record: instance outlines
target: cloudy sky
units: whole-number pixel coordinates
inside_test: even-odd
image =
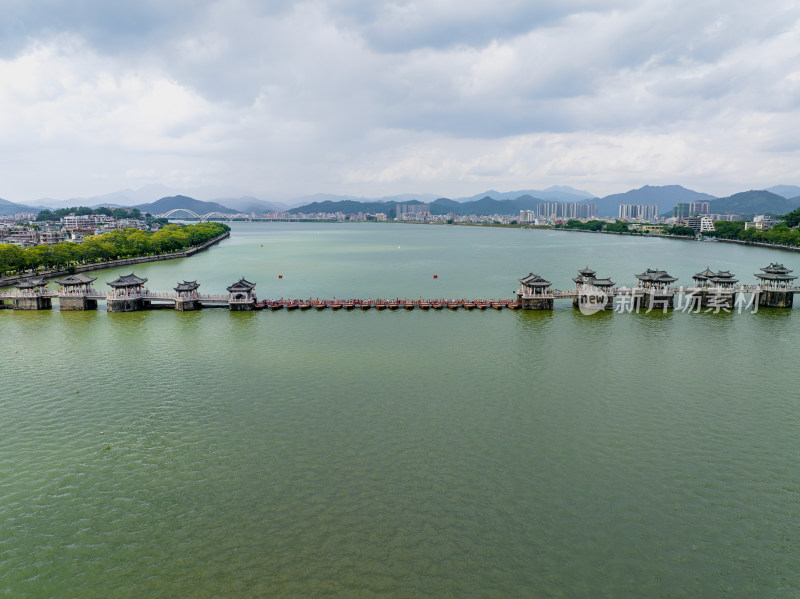
[[[221,186],[277,200],[318,192],[371,196],[426,192],[454,198],[494,188],[502,191],[568,185],[602,195],[645,185],[679,184],[716,195],[780,184],[800,184],[800,4],[793,0],[732,1],[728,0],[507,0],[500,2],[469,0],[135,0],[1,0],[0,27],[0,197],[14,201],[94,195],[156,183],[177,187]]]

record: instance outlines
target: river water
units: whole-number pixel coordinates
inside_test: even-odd
[[[187,312],[81,313],[0,311],[0,596],[19,597],[421,597],[793,597],[800,594],[800,416],[796,365],[800,336],[799,310],[760,310],[756,313],[607,313],[585,316],[565,301],[552,312],[458,311]],[[192,258],[137,266],[152,290],[167,290],[183,279],[200,281],[202,293],[219,293],[242,276],[256,283],[259,297],[511,297],[520,277],[536,271],[564,290],[586,264],[623,286],[647,267],[666,269],[682,283],[705,268],[732,270],[745,283],[771,261],[800,271],[800,254],[725,244],[532,230],[381,224],[234,223],[231,238]],[[100,271],[98,288],[125,271]]]

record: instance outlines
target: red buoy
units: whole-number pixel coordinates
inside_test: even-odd
[[[439,278],[438,277],[438,275],[434,274],[433,277],[435,279]]]
[[[282,279],[282,275],[279,275],[279,279]]]

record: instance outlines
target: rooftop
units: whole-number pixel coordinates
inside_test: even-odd
[[[552,283],[544,279],[538,274],[530,273],[529,275],[519,280],[521,284],[530,287],[543,287],[550,286]]]
[[[252,291],[257,284],[247,281],[243,276],[239,281],[226,288],[229,292],[240,291]]]
[[[185,281],[179,284],[173,289],[177,292],[182,292],[195,291],[199,287],[199,283],[195,281]]]
[[[678,279],[670,276],[666,271],[655,269],[648,269],[643,273],[635,275],[640,282],[667,284],[675,282]]]
[[[108,283],[107,284],[114,288],[122,287],[120,288],[139,286],[143,284],[149,280],[146,278],[141,278],[132,273],[131,274],[118,277],[116,280]]]
[[[63,286],[88,285],[97,279],[93,277],[78,273],[80,274],[70,275],[62,279],[57,279],[55,282]]]

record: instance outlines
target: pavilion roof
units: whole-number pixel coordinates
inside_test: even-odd
[[[18,289],[32,289],[38,287],[43,287],[47,285],[47,282],[41,277],[32,277],[21,281],[14,285]]]
[[[793,271],[785,267],[784,265],[776,263],[772,263],[766,267],[761,268],[762,273],[755,273],[754,276],[760,279],[776,281],[788,281],[796,279],[798,277],[787,274]]]
[[[82,285],[89,284],[96,280],[96,277],[92,277],[80,273],[78,274],[70,275],[62,279],[56,280],[57,283],[63,286],[67,286]]]
[[[610,287],[614,285],[614,282],[609,278],[598,278],[593,280],[591,284],[598,287]]]
[[[636,274],[637,279],[643,282],[660,283],[670,284],[678,279],[670,276],[666,271],[655,269],[647,269],[644,273]]]
[[[193,291],[199,287],[199,283],[195,281],[185,281],[181,283],[178,283],[174,290],[178,292]]]
[[[109,282],[107,284],[114,288],[118,288],[133,287],[142,285],[149,280],[146,278],[141,278],[132,273],[131,274],[118,277],[115,281]]]
[[[529,275],[519,280],[521,284],[530,287],[546,287],[551,285],[551,282],[544,279],[538,274],[530,273]]]
[[[591,285],[601,287],[610,287],[615,284],[608,278],[596,278],[596,272],[588,267],[579,270],[579,275],[572,279],[577,285]]]
[[[730,276],[714,276],[709,279],[712,283],[717,284],[729,284],[731,285],[739,281],[738,279],[734,279],[731,274]]]
[[[247,281],[243,276],[239,281],[226,288],[230,292],[245,291],[252,291],[257,284]]]
[[[695,274],[692,278],[699,280],[706,280],[712,278],[716,274],[707,267],[704,271]]]

